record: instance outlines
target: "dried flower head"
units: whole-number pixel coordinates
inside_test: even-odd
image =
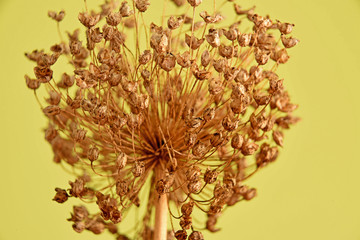
[[[46,101],[40,103],[43,112],[49,120],[49,125],[45,132],[45,138],[51,145],[56,163],[68,165],[74,170],[75,180],[69,182],[68,189],[56,188],[55,201],[63,203],[70,198],[78,198],[86,203],[93,202],[97,204],[99,212],[89,213],[85,206],[74,206],[69,220],[76,232],[89,231],[100,235],[106,228],[119,239],[129,239],[118,231],[117,225],[126,218],[126,212],[131,208],[146,204],[147,208],[140,225],[134,226],[140,239],[204,239],[200,230],[205,228],[211,232],[219,231],[215,225],[223,210],[242,200],[250,200],[256,196],[256,189],[248,187],[244,182],[261,168],[276,160],[279,153],[278,146],[284,146],[283,130],[300,120],[291,114],[298,106],[290,101],[290,97],[284,87],[284,82],[275,72],[279,65],[288,62],[288,49],[298,44],[299,40],[288,36],[293,30],[293,24],[276,21],[254,14],[254,7],[245,10],[234,4],[236,19],[230,26],[226,26],[220,13],[203,11],[199,13],[200,21],[195,21],[195,14],[202,0],[175,0],[171,1],[179,8],[184,5],[193,9],[194,14],[192,18],[185,15],[170,15],[162,26],[144,23],[142,16],[150,7],[150,0],[135,0],[129,5],[125,0],[118,5],[113,1],[105,1],[100,11],[82,12],[77,17],[82,25],[85,39],[80,39],[80,29],[68,34],[68,40],[52,46],[49,53],[37,50],[26,54],[27,58],[35,63],[33,78],[25,74],[26,86],[35,92],[40,86],[47,90]],[[58,58],[66,58],[73,67],[73,71],[52,73]],[[58,13],[49,11],[48,15],[58,23],[64,18],[64,10]],[[194,213],[202,213],[207,217],[207,222],[201,225],[194,220]],[[252,31],[245,31],[240,23],[240,19],[249,21],[253,26]],[[127,36],[135,34],[135,48],[129,47]],[[167,212],[171,219],[171,229],[167,232]],[[144,46],[139,43],[145,39],[149,39]]]

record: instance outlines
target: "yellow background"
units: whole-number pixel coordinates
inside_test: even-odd
[[[360,4],[359,0],[327,1],[304,0],[300,1],[280,0],[245,0],[237,2],[245,7],[255,5],[260,14],[268,14],[273,18],[297,24],[293,34],[301,40],[300,44],[289,52],[291,56],[289,63],[280,68],[279,74],[283,77],[294,102],[301,104],[296,113],[304,119],[285,134],[285,145],[277,162],[266,168],[247,182],[258,189],[258,196],[250,202],[244,202],[228,209],[220,219],[219,225],[223,230],[215,234],[205,234],[205,239],[288,240],[333,239],[360,240],[360,108]],[[69,215],[73,202],[61,205],[51,201],[56,186],[67,187],[67,181],[72,178],[52,162],[52,153],[50,147],[44,140],[42,129],[46,123],[31,91],[26,88],[23,74],[32,73],[33,64],[26,60],[23,53],[38,48],[48,48],[58,40],[55,25],[47,16],[47,10],[65,9],[67,13],[62,29],[72,29],[78,11],[84,9],[82,0],[25,0],[0,0],[0,127],[0,157],[0,240],[34,239],[39,240],[53,240],[76,239],[80,240],[113,239],[110,235],[97,236],[87,233],[77,234],[71,228],[71,224],[65,220]],[[94,0],[89,2],[90,7],[95,7]],[[153,7],[161,1],[151,3]],[[135,222],[134,218],[125,221]]]

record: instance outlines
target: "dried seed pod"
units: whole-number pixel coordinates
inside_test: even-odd
[[[191,66],[191,62],[192,62],[190,58],[191,56],[190,57],[190,52],[188,51],[186,51],[182,54],[177,55],[177,63],[184,68],[187,68]]]
[[[241,6],[240,6],[236,4],[234,4],[234,9],[237,15],[245,15],[252,16],[255,8],[255,6],[249,9],[245,10],[242,9]]]
[[[194,203],[195,202],[191,201],[187,203],[184,203],[181,207],[181,212],[183,215],[184,216],[190,216],[193,210],[194,204]]]
[[[186,240],[187,238],[187,234],[186,230],[179,230],[175,232],[175,238],[178,240]]]
[[[197,118],[186,119],[185,121],[185,125],[186,123],[187,127],[192,128],[197,128],[201,126],[203,119],[199,117],[195,117]]]
[[[56,136],[58,136],[58,133],[56,129],[51,125],[45,130],[45,139],[49,142],[51,143],[52,140],[55,139]]]
[[[210,80],[208,88],[209,93],[213,95],[217,95],[221,93],[223,90],[224,89],[221,83],[221,82],[218,81],[214,79],[213,79],[211,80]]]
[[[47,66],[43,67],[39,66],[36,66],[34,69],[34,71],[35,75],[39,82],[44,83],[49,83],[47,82],[51,81],[53,75],[53,71]]]
[[[283,133],[279,131],[273,131],[272,135],[273,139],[277,145],[281,146],[282,148],[283,144]]]
[[[90,28],[94,27],[99,21],[100,19],[100,14],[94,15],[96,16],[89,15],[89,13],[85,12],[81,13],[79,13],[78,18],[79,20],[85,27]]]
[[[287,53],[286,49],[284,48],[271,54],[271,59],[278,63],[279,63],[283,64],[287,62],[290,57],[289,56]]]
[[[81,221],[77,221],[79,222],[75,222],[72,226],[72,227],[74,230],[75,231],[79,233],[81,233],[86,227],[85,223]]]
[[[201,58],[201,65],[205,67],[207,67],[210,62],[211,58],[210,59],[210,55],[208,51],[209,50],[206,50],[202,53]]]
[[[225,130],[229,131],[233,131],[237,129],[238,128],[239,120],[230,120],[232,119],[228,116],[225,116],[222,121],[222,126],[223,126]]]
[[[239,34],[237,38],[238,42],[241,47],[246,47],[250,45],[251,38],[252,38],[251,34],[247,34],[243,33],[241,34]]]
[[[224,71],[228,65],[228,63],[227,59],[223,58],[219,58],[219,59],[214,61],[213,64],[215,70],[220,73]]]
[[[192,72],[196,79],[200,80],[200,81],[210,78],[211,74],[211,73],[205,70],[199,70],[198,66],[195,64],[194,65],[193,63]]]
[[[243,144],[244,140],[243,136],[238,134],[239,133],[235,133],[231,141],[231,146],[235,149],[241,149],[241,148]]]
[[[278,21],[276,25],[279,30],[282,34],[290,34],[292,32],[294,25],[295,24],[285,23],[281,23]]]
[[[207,41],[212,47],[216,48],[220,46],[221,42],[220,43],[220,38],[218,30],[214,29],[209,29],[209,35],[208,33],[205,37]]]
[[[116,161],[116,165],[118,169],[121,169],[125,167],[127,163],[127,155],[125,153],[121,152],[120,152],[117,157]]]
[[[53,105],[52,105],[45,107],[43,110],[44,114],[48,116],[48,117],[53,116],[59,115],[61,112],[61,110],[59,106]]]
[[[75,142],[79,142],[83,141],[86,137],[86,133],[87,131],[83,129],[75,129],[73,130],[71,135]]]
[[[202,2],[202,0],[187,0],[189,4],[193,7],[195,7],[199,6]]]
[[[188,240],[204,240],[203,234],[201,232],[197,231],[194,231],[189,235]]]
[[[122,16],[120,12],[110,12],[108,16],[106,17],[106,21],[110,26],[114,26],[115,27],[121,22]]]
[[[187,170],[185,174],[187,179],[189,182],[193,182],[198,180],[200,175],[201,175],[201,171],[199,167],[195,166],[191,167],[191,168]]]
[[[256,189],[254,188],[250,189],[244,194],[244,199],[246,200],[250,200],[256,196]]]
[[[32,79],[27,75],[25,75],[26,84],[29,89],[31,89],[35,90],[39,88],[40,86],[40,81],[36,79]]]
[[[88,159],[92,162],[98,159],[99,155],[99,149],[97,147],[93,147],[89,149],[87,155]]]
[[[183,230],[187,230],[191,228],[192,224],[192,218],[189,216],[183,216],[180,221],[180,223],[179,223],[181,227]]]
[[[214,118],[215,114],[215,109],[213,108],[209,108],[205,109],[203,114],[203,118],[206,122],[210,121]]]
[[[139,62],[141,65],[145,65],[146,64],[151,60],[152,56],[151,52],[149,51],[151,50],[145,50],[139,57]]]
[[[198,141],[194,146],[192,149],[192,151],[193,155],[199,158],[201,158],[208,152],[208,148],[206,144],[200,141]]]
[[[259,146],[255,143],[248,140],[244,142],[241,149],[241,153],[245,156],[252,155],[256,152]]]
[[[200,13],[200,17],[202,17],[205,23],[206,22],[207,24],[216,23],[217,23],[224,19],[223,18],[220,14],[216,14],[215,16],[212,16],[207,13],[207,11],[203,11]]]
[[[197,137],[197,134],[193,132],[186,131],[185,134],[184,140],[185,144],[188,148],[190,148],[194,145],[195,145]]]
[[[134,176],[135,177],[139,177],[143,174],[145,170],[145,166],[144,162],[140,161],[135,161],[135,164],[133,166],[132,170],[131,170]]]
[[[209,168],[208,167],[204,175],[204,182],[208,184],[211,184],[215,182],[217,178],[218,174],[219,173],[215,170],[216,169],[212,170]]]
[[[230,59],[234,56],[235,50],[235,48],[234,47],[230,45],[231,46],[227,46],[223,44],[222,43],[219,47],[219,55],[225,58]]]
[[[69,196],[66,191],[66,190],[59,188],[55,188],[56,194],[53,199],[55,201],[59,203],[63,203],[67,200]]]
[[[54,20],[58,22],[62,21],[65,15],[65,11],[63,10],[62,10],[58,13],[57,13],[53,11],[48,11],[48,16]]]
[[[60,103],[61,99],[61,95],[58,93],[54,91],[49,91],[49,93],[50,97],[47,100],[48,103],[52,105],[58,105]]]
[[[295,38],[292,37],[286,38],[284,34],[281,35],[281,40],[285,48],[289,48],[293,47],[299,43],[299,40]]]
[[[217,147],[223,143],[224,142],[224,138],[222,132],[218,132],[220,133],[214,133],[211,138],[210,141],[212,147]]]
[[[237,39],[238,33],[238,29],[234,27],[230,27],[229,30],[223,29],[222,28],[223,33],[228,40],[233,41]]]
[[[259,50],[255,52],[255,59],[259,65],[264,65],[268,62],[270,55],[270,54],[264,51]]]
[[[185,34],[185,41],[188,46],[192,49],[195,50],[199,48],[204,41],[205,40],[204,38],[200,39],[199,39],[192,35],[193,36],[191,36],[187,34]]]
[[[119,11],[122,17],[128,17],[132,15],[133,13],[133,11],[128,4],[127,1],[123,1],[121,4],[120,9]]]
[[[137,9],[141,12],[145,12],[148,8],[150,5],[150,1],[148,0],[135,0],[135,5]]]
[[[169,29],[174,30],[180,27],[184,20],[182,17],[177,17],[177,18],[173,16],[171,16],[168,20],[167,24]]]
[[[121,197],[125,196],[129,191],[129,185],[127,181],[125,180],[121,180],[117,182],[116,183],[116,191],[117,195],[119,195]]]
[[[168,72],[172,70],[175,66],[176,62],[176,57],[172,54],[168,54],[164,55],[160,55],[158,58],[158,62],[161,68],[166,71]]]

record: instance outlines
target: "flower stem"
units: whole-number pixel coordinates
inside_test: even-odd
[[[165,194],[160,195],[156,193],[157,196],[155,206],[156,206],[155,215],[155,221],[154,236],[154,240],[166,240],[167,238],[167,214],[168,208],[167,195]],[[155,171],[156,177],[156,181],[160,180],[163,173],[162,169],[158,167]]]

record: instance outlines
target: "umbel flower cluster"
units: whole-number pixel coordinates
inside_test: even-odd
[[[130,209],[145,205],[146,209],[134,232],[137,239],[165,239],[192,240],[203,239],[202,230],[217,232],[216,222],[223,210],[243,200],[250,200],[256,196],[256,189],[246,185],[245,181],[264,166],[276,160],[283,142],[283,131],[299,120],[291,114],[298,106],[291,103],[288,92],[284,89],[283,80],[275,72],[278,66],[288,61],[288,49],[296,45],[298,40],[290,36],[294,25],[255,14],[254,8],[244,9],[235,3],[225,2],[216,9],[215,0],[213,12],[200,11],[202,0],[171,0],[168,4],[175,4],[181,14],[162,15],[162,24],[148,23],[143,18],[152,3],[148,0],[132,0],[118,3],[108,1],[101,5],[100,10],[79,12],[78,19],[84,27],[67,33],[67,38],[52,46],[49,52],[38,50],[25,54],[27,58],[36,63],[34,70],[35,77],[25,76],[27,86],[34,91],[44,114],[50,120],[44,138],[51,144],[56,164],[70,167],[75,177],[66,189],[56,188],[55,202],[64,203],[69,197],[81,199],[85,204],[74,206],[69,220],[76,232],[89,231],[100,235],[106,228],[119,240],[129,238],[123,234],[118,226]],[[53,66],[59,58],[65,58],[74,70],[53,74]],[[233,22],[218,11],[225,4],[234,4]],[[64,10],[58,13],[51,11],[47,14],[59,24],[65,16]],[[90,214],[85,205],[95,202],[100,211]],[[43,86],[47,95],[45,100],[39,99],[36,89]],[[207,221],[193,222],[195,215],[202,215]],[[168,219],[171,225],[167,227]]]

